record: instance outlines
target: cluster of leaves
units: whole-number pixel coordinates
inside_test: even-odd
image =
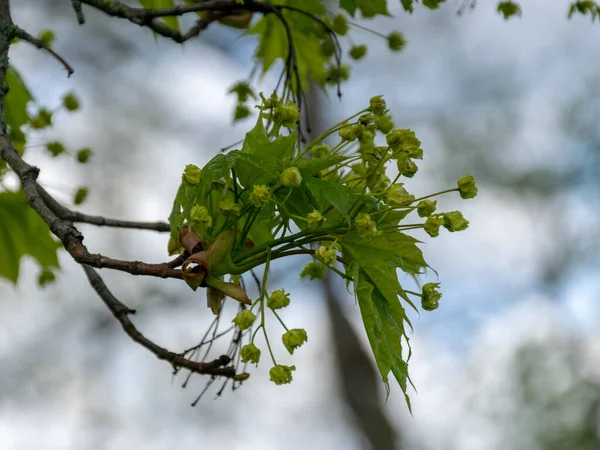
[[[410,323],[401,300],[417,310],[409,295],[416,296],[426,311],[437,308],[441,296],[438,283],[426,283],[420,292],[405,291],[398,279],[398,269],[416,278],[428,268],[416,239],[404,232],[423,229],[432,237],[437,236],[441,226],[452,232],[467,229],[468,223],[459,211],[436,213],[437,203],[432,197],[447,192],[459,192],[462,198],[473,198],[477,192],[473,177],[468,175],[460,179],[455,188],[418,198],[408,192],[401,180],[413,177],[418,169],[415,161],[423,158],[421,143],[410,129],[395,129],[384,99],[380,96],[372,97],[368,107],[333,127],[305,146],[300,143],[297,130],[300,114],[297,106],[274,95],[268,98],[261,94],[260,116],[255,126],[246,136],[241,149],[217,155],[202,168],[190,164],[185,168],[170,217],[171,232],[170,251],[186,256],[182,267],[184,278],[192,288],[206,287],[209,306],[218,314],[223,297],[228,296],[250,306],[233,320],[240,329],[250,328],[256,318],[254,310],[260,311],[261,319],[258,329],[264,329],[265,306],[273,311],[290,303],[283,291],[267,294],[269,264],[275,259],[301,254],[311,255],[313,260],[302,270],[301,277],[322,278],[326,270],[331,270],[353,285],[369,340],[379,369],[386,387],[390,371],[406,393],[408,379],[407,364],[409,351],[406,328]],[[237,277],[265,264],[261,295],[255,301],[249,300]],[[282,339],[290,353],[307,339],[302,329],[289,330]],[[260,353],[254,342],[255,332],[250,343],[242,349],[242,360],[258,362]],[[291,367],[281,369],[270,350],[276,372],[282,376],[270,374],[276,383],[291,381]],[[331,147],[324,141],[336,137],[338,142]],[[412,213],[423,220],[404,221]],[[230,283],[223,280],[225,276],[232,276]]]
[[[55,280],[55,270],[59,267],[57,255],[57,251],[60,247],[43,221],[31,208],[23,191],[14,192],[4,187],[3,179],[8,172],[5,160],[0,160],[0,276],[16,283],[18,279],[21,258],[25,255],[31,256],[42,266],[38,279],[40,286]],[[53,110],[37,105],[33,96],[15,67],[10,66],[6,73],[6,82],[9,89],[4,99],[4,110],[8,136],[14,146],[21,155],[26,152],[29,135],[51,127],[54,115],[60,110],[71,112],[77,111],[80,105],[76,96],[71,91],[63,96],[59,107]],[[71,154],[60,141],[50,141],[43,146],[52,157]],[[90,148],[81,148],[73,155],[79,163],[86,163],[90,158],[92,153]],[[86,187],[79,187],[73,197],[73,204],[79,204],[84,201],[88,191]],[[40,33],[39,38],[45,45],[50,46],[54,39],[54,34],[49,29]]]

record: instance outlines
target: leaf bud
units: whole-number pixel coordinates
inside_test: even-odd
[[[403,183],[392,184],[386,195],[385,203],[389,206],[394,207],[409,206],[415,199],[414,195],[410,194],[404,187]]]
[[[74,93],[70,92],[64,96],[62,100],[63,104],[64,107],[69,111],[74,111],[78,109],[79,109],[80,105],[78,100]]]
[[[422,200],[418,203],[417,207],[417,211],[419,216],[422,217],[426,217],[430,216],[433,212],[435,212],[437,204],[437,201],[433,200]]]
[[[363,58],[366,55],[367,51],[367,46],[365,45],[357,45],[353,47],[349,50],[349,54],[351,58],[355,60],[359,60]]]
[[[470,175],[466,175],[459,179],[457,183],[460,195],[462,199],[467,199],[474,198],[477,194],[478,190],[476,186],[474,177]]]
[[[92,154],[92,150],[88,147],[78,150],[76,156],[77,156],[77,160],[78,162],[83,164],[88,162]]]
[[[460,211],[453,211],[444,213],[444,226],[447,230],[451,232],[460,231],[464,230],[468,228],[469,222],[465,219]]]
[[[288,187],[296,188],[301,187],[302,177],[297,167],[289,167],[282,172],[280,176],[280,181],[282,185]]]
[[[303,268],[300,274],[300,278],[304,278],[308,277],[310,280],[317,279],[323,279],[325,275],[327,270],[326,266],[319,262],[310,262]]]
[[[432,213],[427,219],[424,225],[424,230],[432,237],[437,237],[439,234],[439,228],[445,223],[443,214],[439,214],[433,215]]]
[[[388,47],[393,51],[399,51],[403,49],[406,44],[406,41],[403,35],[399,32],[392,32],[387,36],[388,42]]]
[[[237,314],[232,321],[241,331],[245,330],[251,327],[255,320],[256,316],[251,310],[245,309]]]
[[[440,283],[426,283],[422,288],[422,299],[421,303],[424,310],[431,311],[437,309],[439,305],[439,301],[442,295],[438,290]]]
[[[251,343],[242,347],[240,351],[240,357],[242,362],[247,363],[249,362],[254,364],[258,364],[261,354],[261,350]]]
[[[79,205],[83,203],[86,199],[88,195],[89,191],[87,187],[81,187],[79,188],[78,188],[74,196],[73,202],[75,205]]]
[[[250,194],[250,201],[256,208],[261,208],[267,204],[271,199],[271,193],[270,188],[264,185],[254,185],[253,190]]]
[[[39,38],[46,47],[50,48],[52,43],[55,39],[55,35],[53,31],[49,30],[44,30],[42,31],[41,31],[38,38]]]
[[[299,348],[303,343],[307,341],[307,332],[303,329],[291,329],[282,335],[282,340],[284,345],[290,354],[293,354],[295,349]]]
[[[330,246],[321,245],[316,251],[315,254],[318,257],[328,266],[333,266],[337,260],[336,256],[336,252],[334,248]]]
[[[382,95],[377,95],[379,96],[375,96],[370,99],[370,105],[369,110],[373,113],[378,116],[382,116],[384,115],[386,110],[387,110],[387,105]]]
[[[345,16],[341,14],[338,15],[334,17],[331,25],[331,29],[337,34],[341,36],[342,36],[346,35],[349,29],[349,27],[348,22]]]
[[[274,382],[276,385],[289,384],[293,379],[292,375],[292,371],[296,370],[295,366],[276,365],[270,369],[269,376],[270,374],[270,380]]]
[[[200,182],[201,170],[198,166],[192,164],[188,164],[185,168],[183,174],[183,178],[187,183],[196,185]]]
[[[209,213],[207,207],[199,205],[192,206],[190,213],[190,219],[192,223],[197,224],[202,224],[209,228],[212,226],[212,218]]]
[[[290,302],[290,294],[286,293],[284,289],[280,289],[272,292],[269,296],[267,300],[267,306],[273,310],[281,309],[288,306]]]

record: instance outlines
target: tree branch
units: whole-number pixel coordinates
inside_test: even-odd
[[[159,346],[144,336],[129,319],[129,315],[136,313],[120,301],[112,294],[98,273],[92,268],[84,264],[82,266],[91,285],[117,320],[121,325],[125,333],[135,342],[141,345],[151,352],[159,359],[169,362],[174,369],[184,368],[194,373],[232,378],[236,375],[234,367],[225,367],[231,362],[231,358],[227,355],[223,355],[211,362],[199,362],[193,361]]]
[[[39,49],[43,49],[49,52],[53,56],[64,66],[67,71],[67,76],[70,77],[74,70],[66,60],[53,50],[49,47],[41,40],[32,36],[26,31],[15,25],[14,28],[14,32],[15,36],[22,40],[27,42],[35,46]]]
[[[148,230],[160,232],[170,232],[170,225],[165,222],[148,222],[128,221],[108,218],[101,216],[88,215],[80,212],[71,210],[65,207],[56,201],[42,186],[38,184],[37,189],[40,195],[44,201],[57,216],[61,219],[73,222],[86,223],[98,226],[104,226],[120,228],[137,229]]]

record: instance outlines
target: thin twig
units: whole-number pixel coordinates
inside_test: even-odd
[[[31,35],[26,31],[15,25],[14,26],[14,32],[15,36],[22,40],[27,42],[35,46],[39,49],[43,49],[50,53],[54,57],[64,66],[67,71],[67,76],[70,77],[74,71],[74,70],[66,60],[60,55],[53,50],[48,46],[41,40]]]
[[[91,267],[86,265],[82,265],[84,270],[91,285],[117,320],[121,325],[125,333],[134,341],[138,343],[147,349],[159,359],[167,361],[175,368],[181,367],[195,373],[229,377],[235,376],[235,369],[232,367],[226,367],[232,359],[226,355],[223,355],[211,362],[198,362],[192,361],[176,353],[170,351],[156,344],[144,336],[129,319],[129,315],[135,313],[112,294],[98,273]]]

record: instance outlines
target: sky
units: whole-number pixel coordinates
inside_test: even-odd
[[[444,296],[439,310],[413,315],[411,375],[418,392],[412,393],[413,417],[408,414],[399,388],[393,387],[384,411],[405,436],[407,448],[479,450],[512,448],[505,429],[513,404],[508,399],[490,414],[493,396],[511,397],[510,369],[516,348],[525,344],[579,342],[582,354],[597,356],[598,292],[597,264],[572,264],[558,285],[549,289],[541,281],[548,259],[556,258],[558,234],[584,238],[598,217],[585,201],[597,188],[579,186],[547,199],[498,182],[480,167],[482,156],[500,172],[518,173],[542,167],[552,173],[579,158],[578,147],[563,125],[569,105],[585,98],[598,74],[596,29],[587,18],[566,19],[567,2],[521,1],[524,17],[506,22],[495,11],[494,2],[478,2],[475,9],[457,17],[458,2],[451,2],[439,11],[417,10],[411,17],[394,8],[394,17],[377,21],[377,31],[400,29],[409,42],[401,54],[390,54],[378,38],[356,30],[353,41],[369,43],[369,57],[357,64],[340,103],[332,92],[325,102],[327,123],[333,124],[366,104],[371,96],[383,94],[398,126],[414,129],[426,153],[418,176],[406,185],[411,193],[425,194],[447,188],[465,173],[482,174],[478,198],[466,201],[451,197],[440,200],[444,210],[460,209],[470,221],[469,230],[432,239],[421,235],[426,260],[439,272]],[[336,392],[326,311],[319,289],[296,278],[303,261],[275,269],[273,279],[292,293],[292,307],[285,311],[287,323],[308,329],[309,342],[285,362],[298,366],[292,385],[277,388],[268,379],[268,366],[259,365],[244,388],[214,401],[209,395],[194,409],[189,407],[206,381],[198,378],[184,390],[179,379],[172,380],[170,368],[127,339],[88,286],[79,267],[63,253],[58,283],[42,290],[35,287],[36,269],[33,261],[24,260],[18,287],[0,281],[0,441],[6,449],[58,449],[180,448],[343,449],[365,448]],[[204,165],[221,147],[243,138],[252,121],[231,125],[233,98],[223,96],[229,87],[248,72],[253,38],[215,32],[184,48],[154,40],[150,34],[123,21],[113,26],[112,38],[100,39],[109,19],[99,14],[88,14],[89,24],[78,28],[66,8],[53,13],[58,19],[56,48],[78,63],[71,79],[46,55],[21,45],[10,55],[42,104],[57,105],[65,92],[74,89],[82,100],[83,110],[75,115],[58,114],[51,134],[38,136],[36,144],[59,136],[71,149],[89,145],[95,150],[93,163],[84,167],[46,157],[41,147],[31,147],[26,156],[42,169],[41,180],[58,199],[66,200],[77,185],[88,184],[92,192],[82,211],[135,220],[165,220],[185,164]],[[209,320],[203,296],[172,280],[132,279],[129,275],[102,272],[108,284],[124,302],[140,311],[135,323],[150,337],[175,349],[195,344]],[[166,258],[166,237],[158,234],[82,227],[89,250],[120,258],[159,262]],[[34,34],[46,24],[32,1],[14,6],[14,19]],[[349,295],[343,305],[368,349],[354,301]],[[586,376],[598,376],[593,367],[582,368]],[[555,216],[564,213],[566,223]]]

